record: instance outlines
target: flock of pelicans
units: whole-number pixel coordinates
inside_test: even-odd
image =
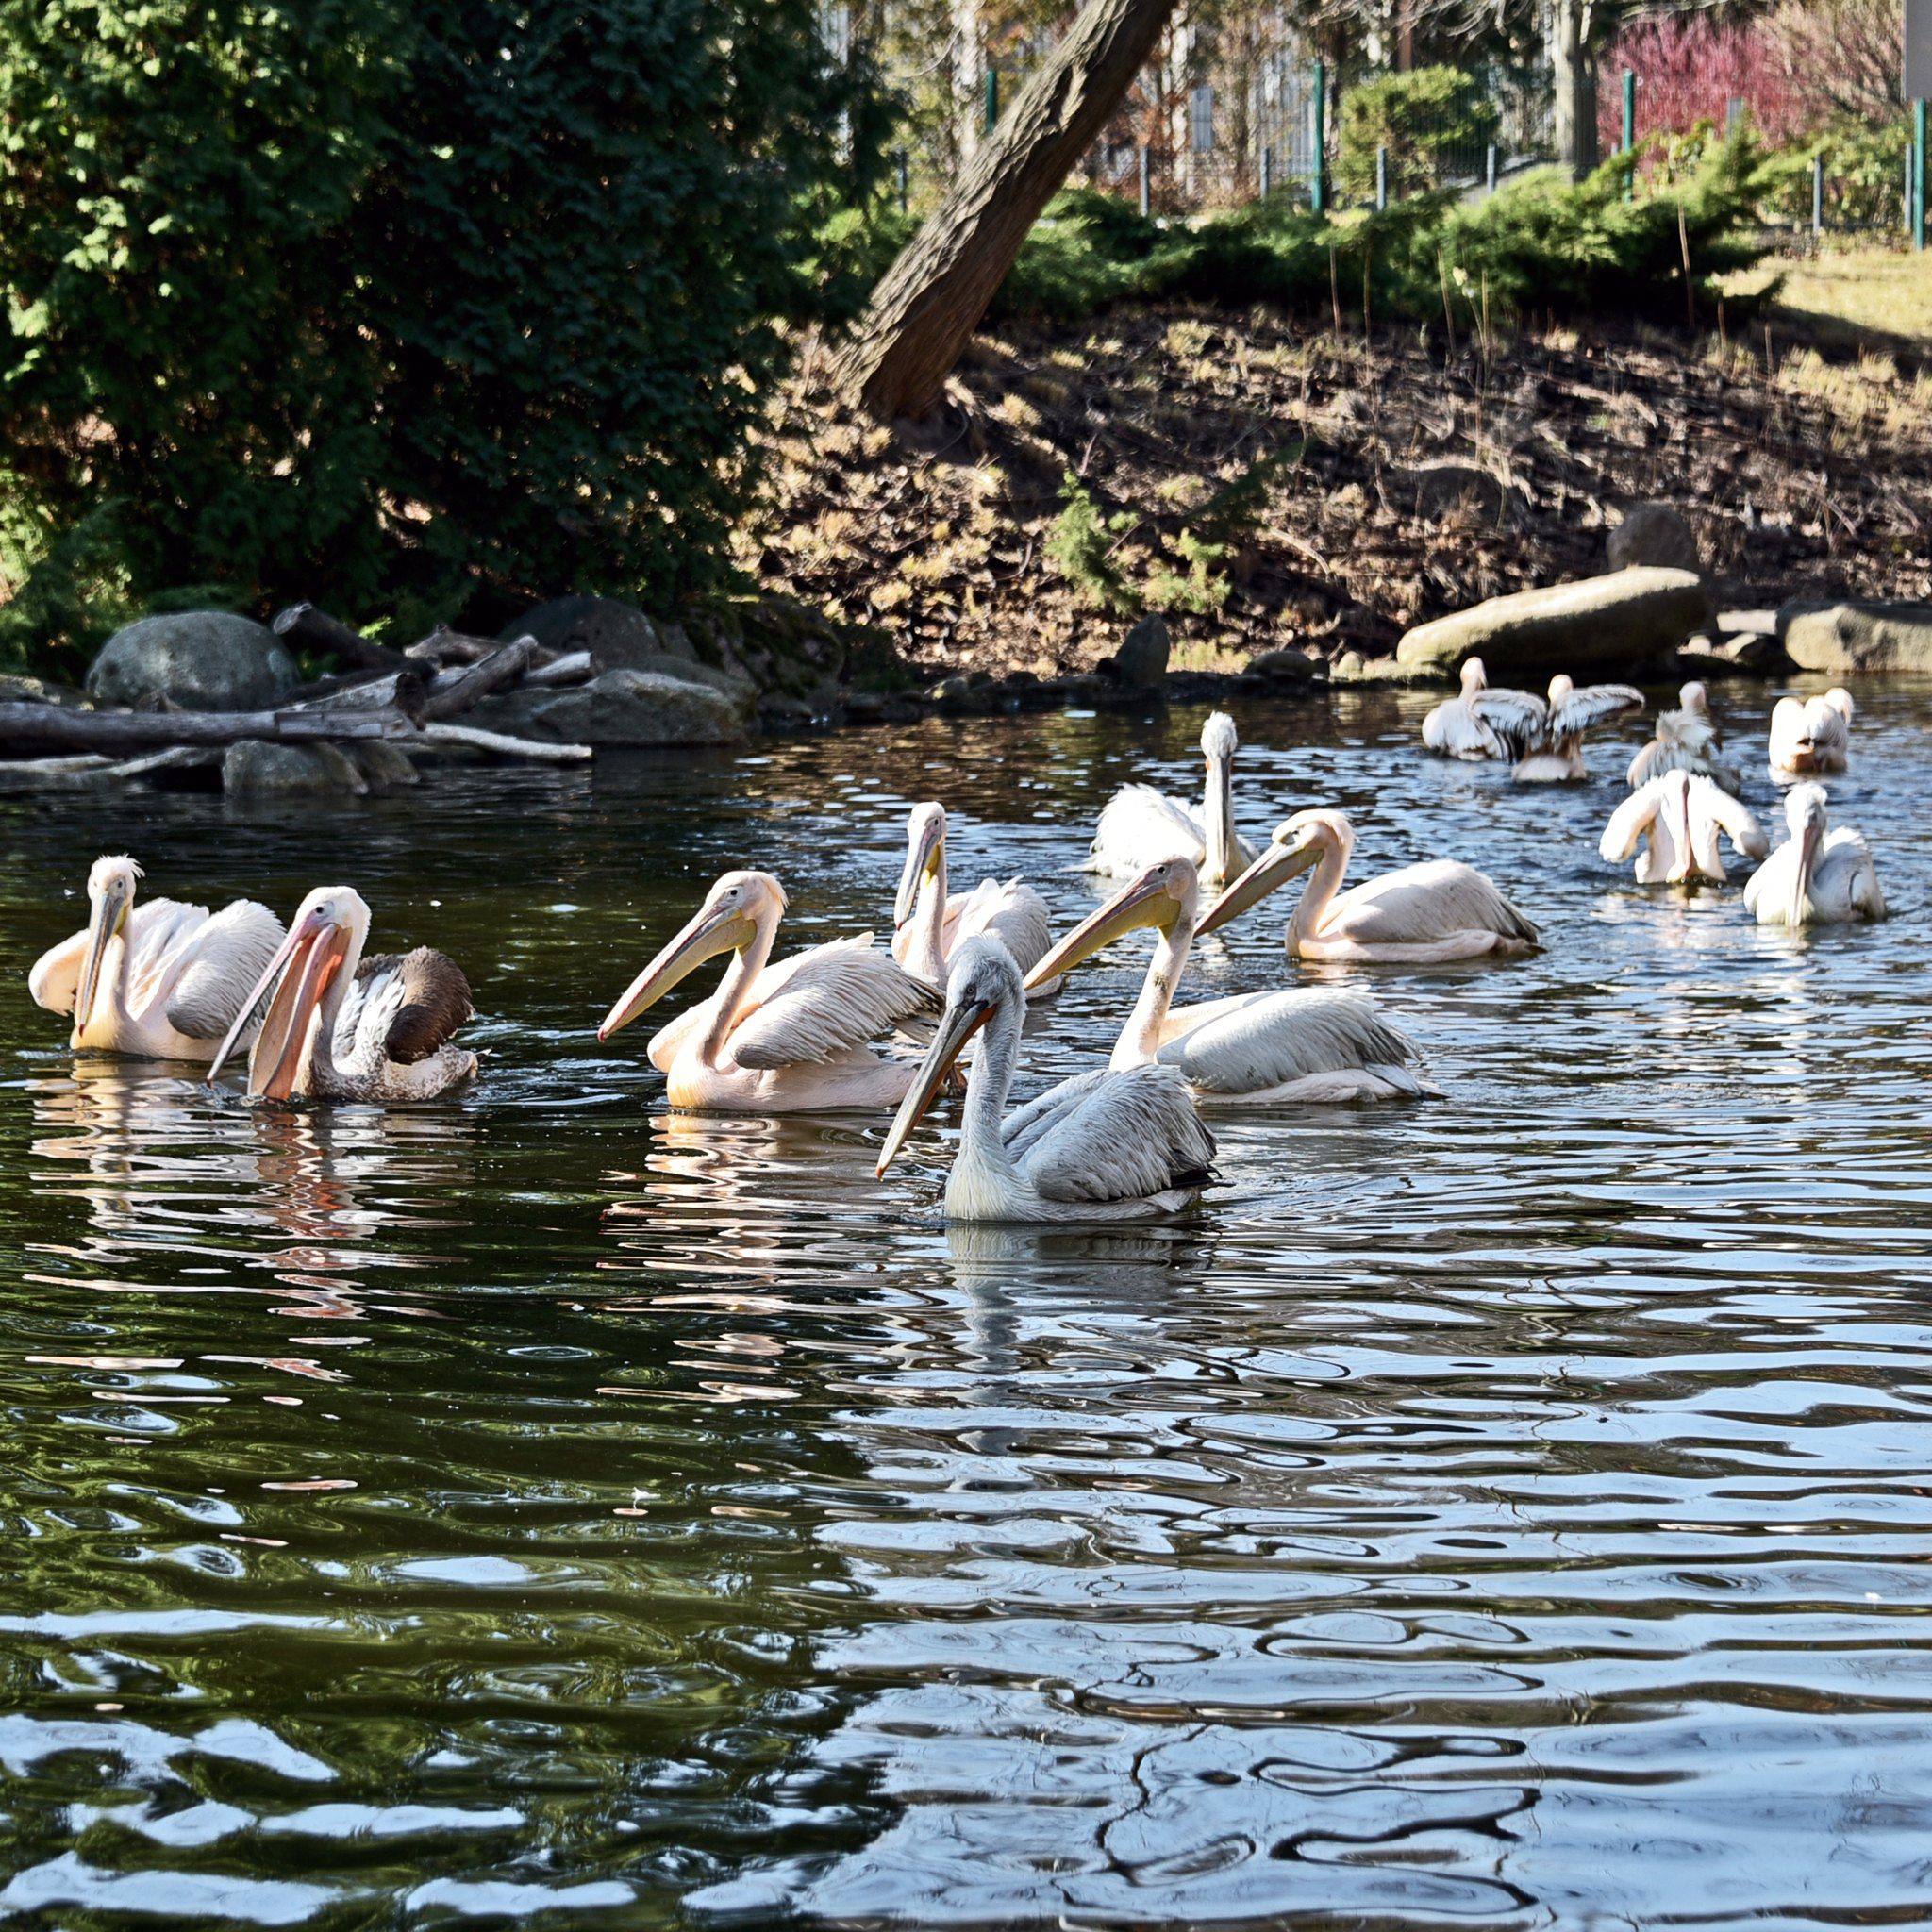
[[[1042,1223],[1132,1220],[1186,1207],[1212,1176],[1213,1144],[1201,1108],[1392,1098],[1428,1093],[1410,1042],[1362,991],[1298,987],[1174,1006],[1193,939],[1231,920],[1297,875],[1309,875],[1286,928],[1286,952],[1297,960],[1423,964],[1523,954],[1538,946],[1537,929],[1485,874],[1452,859],[1408,865],[1343,890],[1355,832],[1339,809],[1299,810],[1257,852],[1235,829],[1235,724],[1218,712],[1205,725],[1206,791],[1198,808],[1136,784],[1122,788],[1103,812],[1088,866],[1124,884],[1057,943],[1040,893],[1017,879],[948,892],[944,808],[914,806],[890,952],[861,934],[772,960],[786,894],[770,874],[730,872],[609,1009],[598,1036],[608,1041],[709,959],[727,959],[717,990],[654,1034],[647,1050],[675,1108],[764,1113],[896,1108],[875,1170],[882,1176],[937,1097],[967,1062],[961,1138],[944,1194],[950,1220]],[[39,959],[28,979],[36,1002],[72,1018],[73,1047],[208,1064],[210,1080],[245,1042],[250,1093],[271,1100],[424,1101],[474,1075],[477,1058],[454,1039],[474,1009],[463,972],[440,951],[365,957],[370,908],[347,886],[309,892],[287,929],[265,906],[238,900],[218,913],[168,899],[138,900],[139,865],[105,857],[90,872],[88,925]],[[1821,775],[1845,770],[1853,703],[1845,692],[1777,704],[1769,732],[1772,777],[1786,784],[1790,839],[1775,853],[1744,804],[1701,685],[1690,684],[1630,766],[1631,795],[1609,819],[1599,850],[1647,884],[1725,879],[1719,835],[1758,864],[1743,892],[1758,923],[1798,925],[1885,915],[1869,849],[1855,830],[1828,830]],[[1424,743],[1447,757],[1508,760],[1524,783],[1582,778],[1584,734],[1643,705],[1634,687],[1552,681],[1547,697],[1488,687],[1479,659],[1468,663],[1459,692],[1424,720]],[[1141,927],[1154,936],[1146,975],[1108,1062],[1008,1111],[1028,1004],[1050,999],[1079,963]]]

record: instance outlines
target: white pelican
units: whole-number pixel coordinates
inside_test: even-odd
[[[370,908],[353,888],[338,886],[313,890],[301,903],[285,940],[248,995],[246,1008],[221,1044],[208,1077],[215,1078],[264,997],[268,1000],[249,1059],[248,1091],[265,1098],[405,1102],[432,1099],[475,1073],[475,1053],[450,1044],[455,1033],[475,1012],[463,972],[444,953],[423,947],[405,955],[361,956],[371,924]]]
[[[1038,891],[1019,879],[985,879],[971,892],[947,895],[946,823],[944,808],[934,802],[915,805],[908,817],[908,850],[895,901],[892,956],[907,971],[937,989],[944,985],[946,961],[962,940],[979,933],[996,932],[1025,972],[1052,946],[1049,913]]]
[[[1722,833],[1740,856],[1761,860],[1770,849],[1767,837],[1754,814],[1709,777],[1673,768],[1641,785],[1613,813],[1599,841],[1601,858],[1618,864],[1636,857],[1634,874],[1639,884],[1683,883],[1702,879],[1723,884],[1727,874],[1718,841]]]
[[[669,1103],[675,1108],[770,1113],[893,1107],[912,1081],[912,1064],[880,1058],[870,1046],[912,1015],[938,1010],[940,993],[910,976],[866,934],[808,948],[774,966],[767,965],[787,902],[780,883],[768,874],[740,870],[719,877],[692,919],[642,971],[607,1014],[597,1036],[606,1041],[710,958],[728,953],[732,958],[716,991],[657,1033],[649,1042],[648,1058],[667,1075]]]
[[[1669,772],[1681,771],[1713,779],[1721,790],[1735,796],[1741,792],[1743,779],[1737,766],[1720,758],[1723,739],[1710,713],[1707,687],[1695,679],[1680,687],[1679,708],[1661,711],[1657,718],[1654,738],[1635,755],[1626,772],[1627,781],[1634,790]]]
[[[1201,1122],[1179,1069],[1158,1064],[1101,1070],[1063,1082],[1003,1121],[1003,1113],[1019,1057],[1025,1001],[1019,967],[997,938],[977,937],[961,943],[950,964],[944,1014],[888,1134],[875,1172],[883,1177],[972,1037],[985,1027],[985,1041],[967,1082],[960,1144],[944,1190],[945,1216],[955,1222],[1093,1223],[1141,1219],[1186,1208],[1212,1177],[1213,1140]]]
[[[1463,759],[1500,759],[1509,755],[1496,734],[1476,713],[1471,701],[1487,688],[1486,669],[1480,657],[1471,657],[1461,665],[1459,696],[1438,703],[1424,718],[1422,729],[1424,745],[1432,752]]]
[[[1886,908],[1870,850],[1862,835],[1848,826],[1826,832],[1826,793],[1821,785],[1798,784],[1786,796],[1786,815],[1791,837],[1758,867],[1744,888],[1744,902],[1760,924],[1800,925],[1884,919]]]
[[[129,857],[97,858],[88,876],[88,926],[42,955],[28,973],[30,996],[43,1008],[74,1015],[71,1046],[166,1059],[208,1061],[242,1011],[250,987],[283,938],[282,923],[265,906],[239,899],[212,916],[206,908],[161,898],[136,904],[136,887],[143,870]]]
[[[1284,941],[1290,956],[1313,961],[1429,963],[1526,953],[1540,944],[1537,929],[1486,875],[1458,861],[1432,860],[1399,868],[1342,892],[1340,889],[1355,842],[1354,827],[1340,809],[1321,808],[1297,812],[1275,829],[1272,847],[1225,890],[1196,925],[1197,934],[1211,931],[1303,871],[1315,870],[1289,922]]]
[[[1850,693],[1841,688],[1834,688],[1822,696],[1801,701],[1791,697],[1781,698],[1774,708],[1769,730],[1769,762],[1773,779],[1782,782],[1797,777],[1841,773],[1847,768],[1849,741],[1848,726],[1856,709]]]
[[[1171,1003],[1189,957],[1200,908],[1196,869],[1184,858],[1153,866],[1088,918],[1034,968],[1034,975],[1063,974],[1138,926],[1153,927],[1157,937],[1140,995],[1113,1048],[1109,1065],[1117,1071],[1155,1063],[1177,1067],[1200,1105],[1260,1105],[1283,1102],[1324,1103],[1415,1096],[1430,1091],[1407,1063],[1414,1058],[1413,1043],[1383,1020],[1371,1001],[1358,993],[1315,988],[1240,994],[1171,1010]]]
[[[1569,782],[1588,776],[1581,747],[1582,734],[1597,725],[1643,708],[1644,699],[1638,690],[1623,683],[1577,687],[1568,675],[1559,674],[1551,680],[1546,700],[1525,691],[1490,687],[1468,700],[1474,717],[1496,736],[1505,755],[1517,760],[1511,776],[1518,782]]]
[[[1255,857],[1255,848],[1236,832],[1233,821],[1232,769],[1239,740],[1232,718],[1217,710],[1205,723],[1200,741],[1207,765],[1203,803],[1198,810],[1144,784],[1121,787],[1104,810],[1088,856],[1087,870],[1113,876],[1137,876],[1149,865],[1168,857],[1190,857],[1205,880],[1219,885]]]

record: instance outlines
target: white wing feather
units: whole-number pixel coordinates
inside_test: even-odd
[[[180,1034],[198,1040],[220,1040],[228,1030],[285,935],[282,923],[272,910],[257,902],[238,899],[203,922],[181,944],[173,958],[179,974],[166,1006],[167,1022]]]
[[[1642,691],[1625,684],[1603,684],[1576,688],[1549,714],[1548,728],[1552,744],[1574,738],[1601,724],[1644,708]]]
[[[1142,1199],[1176,1187],[1198,1186],[1210,1176],[1215,1147],[1177,1069],[1152,1065],[1109,1072],[1071,1101],[1020,1159],[1030,1181],[1041,1197],[1054,1201],[1097,1203]]]
[[[1193,809],[1142,783],[1123,786],[1104,809],[1089,853],[1089,870],[1132,874],[1168,858],[1185,857],[1199,864],[1205,858],[1205,828]]]
[[[1371,1001],[1359,995],[1319,988],[1241,995],[1175,1014],[1186,1029],[1163,1043],[1156,1056],[1160,1064],[1176,1068],[1192,1086],[1208,1093],[1251,1094],[1324,1074],[1371,1067],[1391,1072],[1396,1084],[1403,1084],[1402,1069],[1416,1057],[1412,1041],[1384,1020]]]
[[[761,974],[753,991],[758,1005],[735,1026],[729,1041],[730,1056],[740,1066],[755,1070],[835,1061],[862,1049],[914,1014],[938,1012],[942,1003],[938,993],[907,974],[866,933],[808,949]]]
[[[1324,929],[1363,942],[1424,943],[1439,940],[1448,930],[1486,930],[1538,943],[1537,928],[1484,874],[1457,860],[1430,860],[1397,869],[1341,893],[1332,904]]]
[[[1053,943],[1049,912],[1037,890],[1017,878],[1001,882],[988,877],[963,900],[946,941],[947,955],[965,939],[979,935],[994,936],[1004,942],[1024,974],[1043,958]]]
[[[1598,847],[1601,858],[1613,864],[1632,859],[1644,834],[1650,829],[1661,807],[1661,790],[1655,776],[1646,780],[1618,806],[1601,835]]]
[[[1425,747],[1441,755],[1469,759],[1492,759],[1504,757],[1504,749],[1495,733],[1477,716],[1467,700],[1459,696],[1438,704],[1424,718],[1422,734]]]
[[[31,997],[43,1008],[60,1014],[72,1013],[78,994],[80,972],[85,956],[88,935],[85,928],[43,953],[29,970],[28,987]]]

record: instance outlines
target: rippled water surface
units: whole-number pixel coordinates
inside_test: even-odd
[[[1197,791],[1199,713],[949,724],[570,774],[475,774],[398,800],[263,814],[196,797],[1,803],[0,1503],[0,1913],[40,1924],[711,1925],[1925,1924],[1932,1916],[1932,1380],[1929,692],[1869,690],[1833,808],[1872,838],[1895,919],[1797,941],[1749,924],[1735,893],[1647,893],[1593,853],[1634,736],[1598,745],[1590,786],[1528,791],[1412,748],[1422,700],[1388,693],[1241,708],[1240,818],[1251,834],[1318,800],[1358,814],[1358,871],[1451,854],[1489,869],[1543,925],[1549,951],[1521,966],[1374,975],[1378,995],[1426,1047],[1440,1102],[1222,1118],[1223,1187],[1196,1217],[1135,1232],[945,1231],[935,1212],[950,1121],[883,1187],[870,1177],[881,1123],[671,1118],[637,1028],[599,1050],[595,1020],[721,869],[751,863],[787,880],[798,941],[887,920],[908,800],[951,805],[955,877],[1024,872],[1068,923],[1092,902],[1074,865],[1108,791],[1130,775]],[[23,988],[31,958],[76,924],[87,863],[125,848],[178,896],[271,900],[346,877],[375,906],[377,942],[440,942],[471,972],[486,1070],[460,1100],[414,1111],[258,1112],[175,1071],[74,1058]],[[1145,958],[1125,944],[1076,976],[1028,1063],[1057,1076],[1104,1051]],[[1281,901],[1196,949],[1202,992],[1279,984]],[[1767,817],[1759,690],[1724,691]]]

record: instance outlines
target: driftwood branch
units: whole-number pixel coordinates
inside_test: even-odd
[[[538,647],[534,638],[527,635],[497,647],[487,656],[462,670],[439,674],[416,715],[423,723],[446,720],[468,710],[491,692],[525,675]]]
[[[423,727],[421,739],[428,744],[457,746],[542,762],[578,762],[591,759],[594,755],[591,745],[545,742],[512,737],[470,726],[431,722]]]
[[[283,704],[281,713],[358,712],[394,708],[412,720],[420,718],[428,700],[428,687],[420,668],[412,666],[390,675],[344,682],[320,693]]]
[[[556,656],[548,663],[533,665],[525,675],[523,681],[525,686],[540,688],[555,688],[574,685],[589,681],[596,673],[591,651],[581,650]]]
[[[0,793],[92,789],[133,780],[161,771],[190,768],[216,760],[217,753],[212,747],[175,746],[117,761],[93,754],[0,762]]]
[[[285,608],[273,618],[271,627],[276,635],[295,644],[331,654],[338,662],[349,668],[380,673],[393,673],[411,668],[405,655],[364,637],[361,633],[305,602]]]
[[[0,703],[0,744],[26,751],[90,752],[124,757],[147,747],[224,745],[247,739],[293,743],[331,740],[413,739],[418,735],[413,722],[397,708],[345,710],[287,708],[276,711],[231,712],[96,711],[28,703]]]

